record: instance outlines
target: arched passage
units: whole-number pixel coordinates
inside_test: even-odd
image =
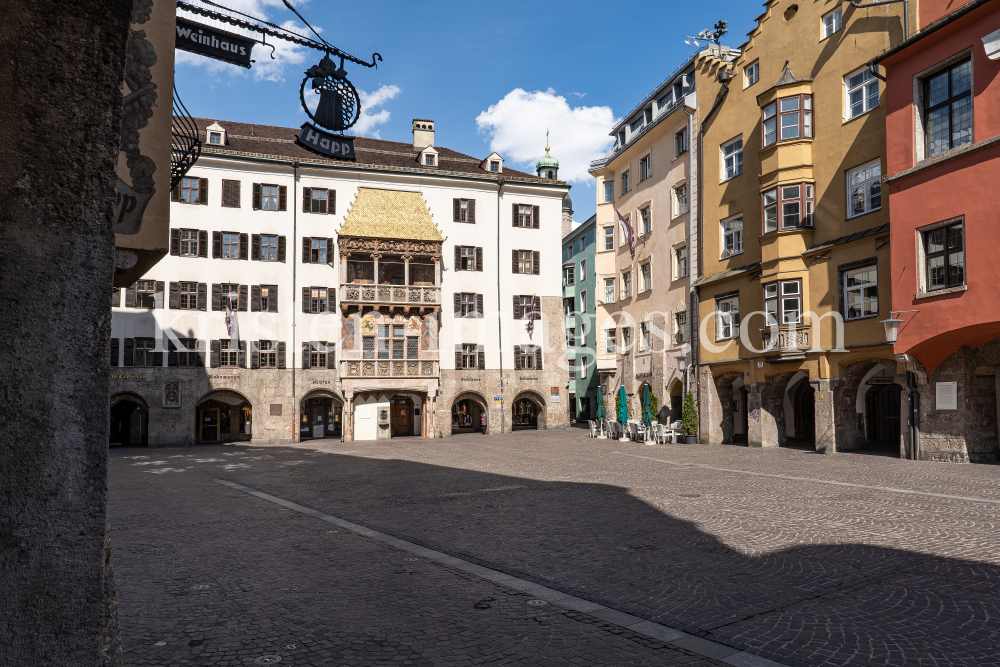
[[[663,402],[667,405],[661,406],[661,415],[663,415],[663,408],[666,409],[665,419],[660,420],[670,424],[682,420],[683,399],[683,383],[680,379],[676,378],[669,384],[667,401]]]
[[[203,396],[196,404],[195,410],[196,424],[196,442],[205,444],[252,441],[253,408],[249,400],[240,393],[229,389],[211,391]]]
[[[148,445],[148,428],[149,410],[146,401],[135,393],[122,393],[111,396],[109,445]]]
[[[340,439],[343,434],[343,399],[332,391],[320,389],[311,391],[304,396],[300,404],[299,421],[299,440],[305,440],[331,438]]]
[[[453,435],[471,433],[484,434],[488,432],[488,414],[486,401],[482,396],[474,392],[464,392],[455,397],[452,403],[451,427]]]
[[[902,456],[901,405],[905,397],[909,400],[904,378],[895,374],[895,360],[876,358],[869,358],[852,362],[846,369],[844,383],[840,392],[841,399],[837,407],[838,426],[837,441],[839,450],[878,450],[897,453]]]
[[[800,371],[796,373],[788,380],[783,399],[785,434],[786,438],[783,444],[789,446],[815,447],[815,391],[810,383],[808,374]]]
[[[512,406],[512,430],[541,430],[546,428],[545,411],[545,404],[541,397],[533,392],[525,391],[516,396]]]
[[[703,396],[703,409],[705,413],[702,417],[703,428],[706,428],[709,442],[715,444],[726,444],[735,442],[735,425],[734,420],[737,414],[734,410],[735,404],[734,384],[738,381],[742,381],[743,373],[738,371],[727,371],[711,377],[711,383],[706,383],[708,389]],[[678,383],[678,405],[676,421],[680,419],[683,405],[683,387]],[[740,406],[745,410],[745,403]]]

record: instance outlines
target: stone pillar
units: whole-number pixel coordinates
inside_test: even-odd
[[[815,440],[815,448],[818,453],[832,454],[837,452],[836,423],[836,412],[837,402],[835,395],[843,381],[838,379],[821,378],[809,381],[814,390]]]
[[[748,430],[748,446],[753,447],[775,447],[779,446],[778,422],[775,418],[774,409],[766,392],[766,384],[761,382],[746,384],[747,392]],[[778,410],[781,406],[779,401]]]
[[[409,257],[404,256],[404,285],[408,286],[410,285],[409,272]]]
[[[379,279],[379,254],[375,252],[372,256],[373,264],[373,284],[376,285],[380,284]],[[376,293],[376,301],[377,299],[377,291]]]
[[[120,664],[121,657],[107,544],[107,478],[109,427],[111,290],[114,271],[116,175],[122,132],[122,89],[132,0],[81,0],[69,4],[50,0],[9,0],[3,3],[5,25],[0,54],[6,74],[0,80],[0,189],[4,196],[0,214],[0,292],[6,296],[0,322],[5,339],[15,341],[16,353],[0,355],[0,484],[4,497],[0,511],[0,665],[68,665],[90,667]],[[159,89],[164,108],[169,113],[170,87]]]
[[[353,394],[345,394],[345,408],[343,418],[343,433],[345,442],[349,442],[353,441],[353,424],[354,420],[353,399]]]
[[[712,375],[710,367],[703,367],[700,371],[701,399],[699,407],[699,431],[709,444],[720,444],[725,440],[722,427],[723,419],[723,409],[719,394],[717,385]],[[669,403],[669,395],[664,394],[664,404]]]
[[[436,403],[436,394],[429,397],[430,404],[429,417],[429,428],[432,438],[437,438],[436,421],[436,412],[437,408]]]

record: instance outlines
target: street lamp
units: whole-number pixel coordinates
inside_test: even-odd
[[[899,330],[899,325],[905,321],[896,317],[905,312],[919,312],[919,310],[906,310],[904,311],[891,311],[889,319],[879,322],[884,325],[886,343],[892,345],[897,342]]]
[[[687,354],[681,355],[675,357],[677,364],[677,369],[681,372],[685,374],[688,368],[689,358]]]

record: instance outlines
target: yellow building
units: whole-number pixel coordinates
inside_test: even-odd
[[[719,60],[708,55],[699,61],[699,91],[717,102],[702,118],[702,162],[701,273],[696,283],[699,305],[699,410],[702,442],[748,442],[751,446],[812,445],[820,452],[865,448],[901,448],[900,401],[908,397],[905,375],[897,375],[897,365],[880,323],[891,314],[887,199],[881,196],[881,178],[885,173],[884,84],[867,69],[866,62],[903,38],[902,3],[861,9],[836,1],[800,3],[778,0],[767,2],[739,55],[719,77]]]

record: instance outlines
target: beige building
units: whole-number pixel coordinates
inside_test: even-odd
[[[889,210],[881,188],[885,168],[883,84],[865,67],[869,60],[903,38],[902,3],[863,9],[839,2],[808,3],[774,0],[768,2],[736,59],[730,62],[706,54],[696,63],[701,94],[718,102],[703,117],[702,271],[697,281],[701,334],[699,362],[701,442],[747,442],[752,446],[805,445],[822,452],[879,447],[900,451],[900,399],[907,391],[879,322],[890,317]]]
[[[689,59],[640,102],[610,131],[616,142],[608,155],[592,163],[590,171],[597,180],[597,242],[596,255],[597,289],[598,367],[609,413],[614,412],[614,396],[620,386],[625,386],[631,417],[640,418],[643,384],[658,398],[661,420],[679,420],[686,378],[678,369],[678,357],[691,353],[689,300],[690,276],[697,271],[697,197],[692,195],[698,189],[697,148],[700,96],[695,87],[695,66],[702,53]],[[620,216],[629,222],[634,235],[634,256]]]

